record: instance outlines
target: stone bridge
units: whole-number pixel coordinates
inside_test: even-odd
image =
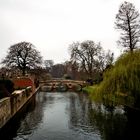
[[[86,82],[84,81],[68,80],[48,80],[46,81],[41,81],[40,84],[40,90],[43,91],[58,91],[62,92],[70,90],[68,91],[81,91],[83,87],[87,86],[86,85]]]

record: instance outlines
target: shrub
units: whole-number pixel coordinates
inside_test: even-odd
[[[0,98],[4,98],[5,97],[10,96],[10,95],[14,90],[14,84],[11,80],[5,79],[6,80],[0,79]]]
[[[100,84],[96,90],[96,93],[101,95],[100,96],[104,99],[110,99],[111,101],[114,100],[114,102],[119,102],[121,96],[121,100],[122,98],[124,102],[124,104],[129,104],[129,103],[137,106],[139,101],[140,101],[140,50],[138,50],[132,53],[129,52],[125,53],[119,57],[114,66],[110,69],[109,69],[104,73],[103,80]],[[122,99],[121,101],[122,103]]]

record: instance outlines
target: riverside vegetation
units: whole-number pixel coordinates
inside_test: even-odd
[[[103,81],[100,83],[96,85],[90,86],[83,89],[83,91],[85,91],[89,93],[91,98],[95,99],[94,100],[103,102],[106,106],[106,104],[113,106],[118,105],[124,105],[133,107],[138,108],[140,109],[140,50],[137,50],[133,52],[127,52],[121,55],[115,63],[114,65],[109,68],[105,70],[103,77]]]

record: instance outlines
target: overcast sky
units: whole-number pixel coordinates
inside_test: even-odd
[[[119,37],[119,33],[114,28],[115,16],[118,12],[119,7],[123,0],[0,0],[0,57],[0,61],[6,56],[8,48],[12,45],[19,42],[24,41],[30,42],[35,45],[37,50],[40,51],[44,59],[53,59],[55,63],[60,63],[65,61],[69,59],[68,46],[74,41],[79,41],[92,40],[96,42],[101,42],[102,47],[106,50],[108,49],[112,50],[115,54],[115,56],[118,56],[120,52],[120,47],[117,47],[116,41],[117,41]],[[135,5],[136,9],[140,11],[140,0],[127,0]]]

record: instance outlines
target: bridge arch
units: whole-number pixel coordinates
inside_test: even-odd
[[[58,91],[62,92],[66,91],[71,90],[78,92],[82,91],[82,89],[85,85],[86,87],[86,82],[84,81],[67,80],[47,80],[49,81],[41,82],[41,90],[44,91]]]

